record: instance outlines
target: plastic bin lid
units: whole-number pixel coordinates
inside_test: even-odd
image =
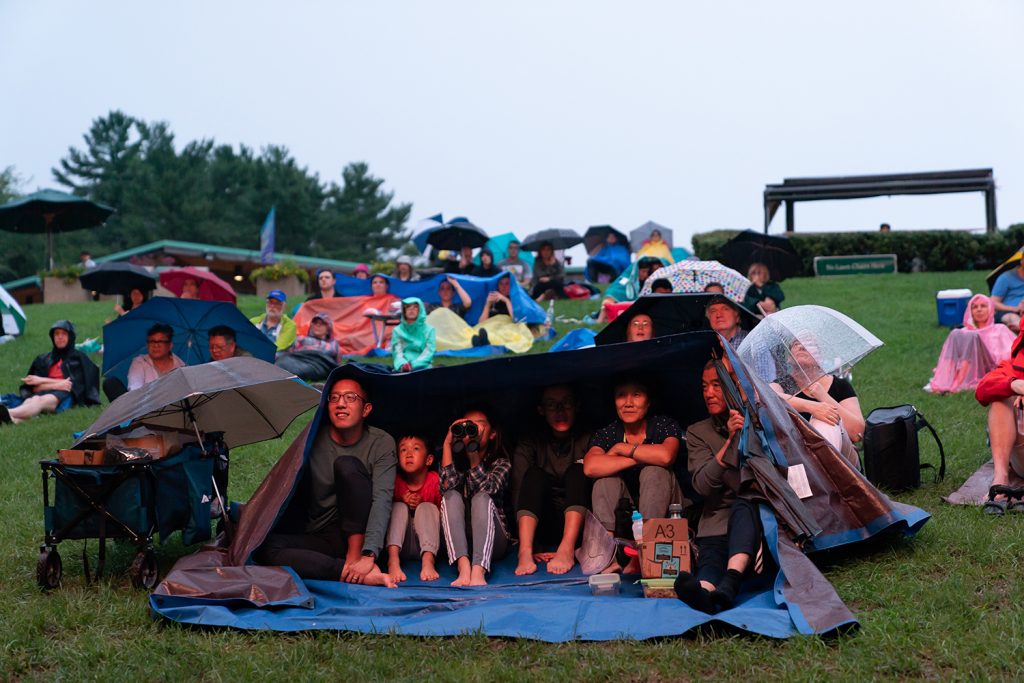
[[[959,289],[951,289],[941,290],[937,292],[936,297],[937,299],[970,298],[972,295],[972,290],[964,288]]]
[[[620,582],[620,578],[618,574],[611,573],[607,574],[596,574],[589,577],[589,585],[592,587],[604,587],[618,585]]]

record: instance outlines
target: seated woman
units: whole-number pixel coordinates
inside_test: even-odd
[[[318,312],[312,317],[306,334],[297,336],[295,341],[288,351],[290,353],[305,351],[313,351],[327,355],[337,362],[340,351],[338,343],[333,337],[333,322],[329,314],[325,312]]]
[[[541,302],[551,298],[566,299],[563,285],[565,274],[563,264],[555,256],[553,245],[549,242],[545,242],[540,245],[538,253],[534,263],[532,280],[534,284],[531,295],[536,301]]]
[[[543,427],[518,442],[512,458],[513,500],[516,509],[519,540],[517,575],[534,574],[538,562],[547,562],[547,572],[553,574],[565,574],[575,565],[574,553],[581,536],[585,513],[590,507],[591,480],[585,476],[581,462],[589,447],[590,433],[578,427],[577,416],[579,401],[569,386],[555,385],[544,388],[537,410],[543,421]],[[555,552],[537,552],[538,541],[556,548]]]
[[[139,388],[185,365],[183,361],[173,353],[173,329],[170,325],[163,323],[156,323],[148,329],[146,335],[147,353],[136,356],[129,367],[127,389],[131,391]]]
[[[514,321],[514,312],[513,305],[510,299],[511,293],[511,274],[505,273],[496,282],[497,289],[488,293],[485,303],[478,321],[478,325],[483,323],[493,316],[501,315],[505,315]]]
[[[480,264],[474,268],[471,274],[478,277],[492,277],[503,272],[494,262],[493,252],[488,248],[483,248],[479,253]]]
[[[402,320],[392,333],[393,369],[398,372],[406,372],[429,368],[432,362],[436,346],[436,332],[427,322],[427,316],[424,305],[418,297],[408,297],[402,300]]]
[[[668,244],[663,238],[660,230],[654,229],[650,234],[648,238],[642,243],[641,247],[637,252],[638,257],[652,257],[664,260],[669,264],[674,263],[674,257],[672,256],[671,249]]]
[[[853,445],[863,438],[865,423],[857,395],[850,382],[833,374],[826,374],[819,359],[817,342],[809,335],[805,334],[791,343],[787,369],[777,382],[771,383],[772,388],[796,410],[842,455],[852,464],[859,468],[859,458]]]
[[[614,401],[618,419],[595,433],[583,462],[584,474],[594,479],[592,501],[594,514],[607,530],[620,536],[628,534],[628,529],[615,529],[615,512],[620,499],[628,499],[645,519],[665,517],[670,503],[681,503],[682,497],[678,482],[672,469],[680,447],[682,433],[678,421],[666,416],[648,415],[651,407],[650,391],[645,383],[627,378],[615,384]]]
[[[509,460],[503,454],[499,430],[486,411],[472,408],[449,426],[443,445],[440,474],[442,498],[441,515],[449,562],[457,565],[458,575],[452,586],[486,586],[486,575],[494,561],[503,558],[510,546],[505,515],[505,506],[511,467]]]
[[[591,282],[610,281],[630,266],[630,254],[628,248],[619,242],[618,238],[614,232],[609,232],[604,243],[598,244],[592,251],[586,265],[586,277]]]
[[[444,308],[451,311],[460,317],[464,318],[466,313],[472,306],[472,300],[465,290],[454,276],[448,275],[445,279],[441,281],[438,287],[439,303],[427,305],[427,312],[430,313],[439,308]],[[455,294],[458,294],[458,302],[455,301]]]
[[[122,296],[122,303],[116,304],[114,308],[116,313],[121,316],[139,306],[148,299],[148,293],[138,288],[133,288],[126,294]]]
[[[770,273],[768,267],[762,263],[755,262],[750,265],[747,276],[752,283],[745,296],[743,306],[751,311],[768,314],[781,310],[784,294],[779,284],[770,280]]]
[[[711,360],[705,365],[702,374],[702,392],[709,417],[693,424],[687,430],[688,468],[691,474],[694,490],[705,498],[696,531],[697,561],[695,573],[681,572],[674,584],[679,598],[695,609],[712,614],[732,606],[742,579],[752,569],[762,535],[756,504],[740,496],[739,434],[745,423],[741,412],[728,408],[715,361]],[[754,439],[751,447],[760,450]]]
[[[926,390],[934,393],[943,394],[975,389],[982,377],[1008,357],[1015,337],[1006,325],[994,324],[994,307],[989,296],[978,294],[970,300],[964,315],[962,328],[951,330],[940,352],[938,361]]]
[[[96,365],[83,353],[75,349],[76,332],[73,324],[66,320],[58,320],[51,326],[49,333],[52,344],[51,350],[36,357],[22,381],[18,397],[0,403],[0,424],[23,422],[43,413],[59,413],[73,406],[99,405],[99,371]]]
[[[408,282],[420,280],[420,275],[415,271],[412,259],[409,255],[401,255],[396,260],[395,271],[395,276],[399,281]]]
[[[200,298],[199,293],[199,283],[194,277],[187,277],[182,284],[182,291],[178,298],[185,299],[195,300]]]

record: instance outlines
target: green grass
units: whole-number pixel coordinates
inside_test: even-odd
[[[969,394],[941,398],[921,392],[947,331],[935,325],[935,290],[962,286],[985,292],[981,273],[946,273],[786,281],[787,305],[818,303],[846,312],[880,337],[887,345],[855,368],[855,381],[864,409],[913,402],[939,430],[949,458],[947,479],[898,498],[931,511],[933,518],[915,539],[882,541],[855,553],[823,558],[824,573],[862,622],[859,632],[833,639],[795,638],[782,642],[745,636],[707,633],[652,642],[550,644],[473,636],[428,639],[321,632],[295,635],[203,630],[151,621],[145,594],[131,589],[126,574],[131,548],[115,548],[108,558],[108,577],[98,586],[83,585],[80,541],[63,543],[65,578],[63,588],[43,595],[35,585],[34,570],[42,529],[39,459],[50,455],[99,414],[101,408],[79,409],[0,430],[0,451],[6,471],[0,481],[0,595],[0,679],[98,678],[166,680],[184,678],[269,678],[293,671],[305,678],[484,680],[670,680],[722,677],[754,679],[893,678],[1021,678],[1024,623],[1021,553],[1024,548],[1024,516],[990,520],[977,510],[947,506],[940,501],[986,459],[983,410]],[[51,321],[68,316],[79,324],[79,338],[98,335],[110,304],[28,306],[29,326],[25,338],[0,347],[0,391],[12,391],[34,355],[48,347],[46,332]],[[283,439],[233,451],[232,497],[245,499],[299,428],[295,425]],[[189,549],[173,541],[159,549],[163,572]],[[577,318],[593,304],[569,301],[558,305],[558,314]],[[258,311],[261,302],[249,296],[240,303],[248,316]],[[929,435],[921,434],[925,460],[936,459]]]

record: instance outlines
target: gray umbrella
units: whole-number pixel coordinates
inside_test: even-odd
[[[521,244],[521,248],[528,251],[537,251],[544,242],[550,243],[555,250],[559,250],[568,249],[581,243],[583,239],[579,234],[570,229],[550,228],[532,234],[526,237]]]
[[[643,243],[648,239],[654,231],[660,232],[662,238],[667,244],[670,250],[673,246],[673,230],[652,221],[648,221],[630,232],[630,243],[634,251],[638,251],[643,247]]]
[[[84,431],[77,444],[120,427],[145,425],[190,430],[197,428],[204,432],[224,432],[225,445],[232,447],[258,442],[281,436],[294,419],[320,402],[320,393],[288,372],[269,363],[252,357],[237,357],[220,361],[179,368],[137,390],[123,394],[110,404],[97,420]]]

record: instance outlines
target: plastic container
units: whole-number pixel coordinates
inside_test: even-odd
[[[634,511],[632,514],[632,533],[635,541],[638,543],[643,540],[643,520],[639,511]]]
[[[963,324],[963,317],[972,294],[971,289],[950,289],[937,291],[936,298],[938,324],[948,327],[955,327]]]
[[[592,595],[599,596],[618,595],[620,592],[621,584],[620,575],[614,574],[596,574],[591,576],[588,581]]]

